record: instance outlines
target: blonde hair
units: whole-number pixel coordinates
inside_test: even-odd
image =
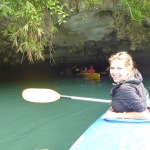
[[[121,51],[123,52],[119,52],[115,54],[114,54],[108,59],[109,61],[109,66],[113,60],[122,60],[127,68],[129,72],[129,73],[126,78],[127,79],[128,79],[135,75],[136,70],[135,63],[132,58],[131,55],[130,55],[125,51]]]

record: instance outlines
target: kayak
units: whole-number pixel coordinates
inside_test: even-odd
[[[100,72],[101,75],[107,75],[109,73],[105,71],[104,72]]]
[[[92,79],[99,79],[100,81],[100,73],[92,73],[94,74],[87,73],[83,73],[83,77],[85,78]]]
[[[150,119],[146,120],[134,119],[103,119],[103,114],[102,117],[98,118],[79,138],[71,147],[69,150],[149,150],[150,148]]]

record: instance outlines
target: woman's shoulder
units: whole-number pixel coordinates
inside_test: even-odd
[[[127,83],[122,83],[114,85],[112,89],[111,90],[110,95],[112,95],[117,92],[119,95],[122,95],[124,93],[128,93],[129,91],[132,92],[130,91],[134,92],[135,92],[135,91],[131,84]],[[119,93],[120,93],[121,94],[119,94]]]
[[[134,85],[130,83],[122,83],[119,88],[120,90],[125,91],[136,91],[136,89],[135,85]]]

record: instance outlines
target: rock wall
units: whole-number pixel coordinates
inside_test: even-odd
[[[117,6],[120,4],[118,0],[112,2],[111,0],[108,4],[108,0],[107,1],[107,2],[104,1],[103,5],[100,7],[96,9],[84,10],[84,6],[83,3],[79,10],[79,13],[75,14],[73,14],[69,19],[68,17],[67,23],[64,24],[58,27],[59,31],[56,35],[54,43],[54,51],[55,49],[54,58],[57,65],[57,63],[66,64],[75,64],[79,63],[84,64],[86,63],[97,64],[101,62],[103,63],[107,63],[107,60],[110,55],[115,52],[120,51],[128,51],[132,53],[134,56],[135,54],[138,61],[140,57],[140,56],[145,54],[149,51],[149,47],[150,47],[149,43],[146,43],[142,45],[138,45],[138,43],[131,44],[129,41],[125,41],[121,39],[118,39],[117,31],[113,17],[113,15],[116,10],[115,6]],[[136,44],[137,48],[135,50],[135,46]]]
[[[84,62],[93,61],[94,57],[96,61],[95,55],[96,57],[97,55],[97,54],[101,54],[106,53],[108,47],[109,48],[111,42],[113,44],[116,39],[114,21],[112,17],[113,11],[110,9],[97,9],[95,10],[91,10],[83,11],[77,14],[70,17],[67,22],[61,26],[60,25],[59,31],[56,35],[56,37],[54,42],[54,46],[56,53],[54,53],[54,57],[56,61],[58,57],[58,60],[63,62],[65,59],[65,62]],[[100,56],[102,55],[98,55],[98,59],[98,61]]]

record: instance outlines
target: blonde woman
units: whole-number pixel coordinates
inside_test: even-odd
[[[110,118],[115,118],[134,119],[146,119],[150,118],[150,114],[147,108],[147,101],[148,95],[147,91],[142,83],[143,79],[140,73],[135,67],[134,61],[133,61],[131,56],[126,52],[118,52],[110,57],[109,59],[110,71],[110,75],[114,81],[115,83],[112,88],[111,91],[110,95],[112,96],[112,107],[107,113],[105,117]]]

